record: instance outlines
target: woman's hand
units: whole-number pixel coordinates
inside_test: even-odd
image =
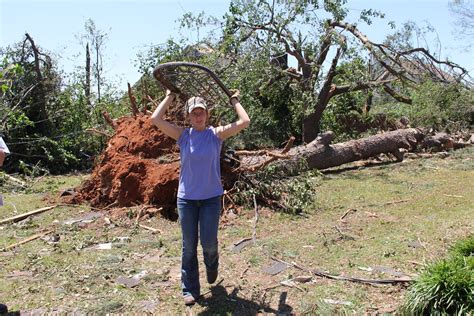
[[[167,121],[163,118],[166,111],[173,100],[173,98],[176,99],[177,95],[173,92],[169,90],[166,90],[166,96],[157,107],[153,113],[151,117],[152,123],[156,126],[165,134],[173,139],[178,140],[184,129],[181,127]]]
[[[167,88],[165,97],[169,97],[167,96],[174,98],[172,99],[177,99],[177,94],[168,89]]]
[[[230,91],[233,93],[231,97],[229,99],[229,103],[233,106],[235,106],[236,103],[240,102],[240,91],[236,89],[231,89]]]
[[[229,99],[229,103],[234,107],[236,112],[238,116],[238,120],[234,122],[224,126],[218,126],[216,129],[218,137],[222,140],[224,140],[239,133],[242,130],[249,126],[250,122],[250,118],[243,107],[240,103],[240,90],[230,90],[233,94]]]

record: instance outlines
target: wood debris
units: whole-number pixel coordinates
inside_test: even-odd
[[[57,206],[56,205],[52,205],[54,206],[45,207],[38,209],[22,214],[18,215],[8,218],[4,219],[0,221],[0,225],[1,225],[12,222],[17,222],[29,217],[33,215],[39,214],[46,211],[53,209]]]
[[[330,279],[346,281],[368,284],[389,284],[408,283],[413,281],[413,279],[409,277],[405,277],[393,279],[370,279],[354,277],[350,277],[334,275],[323,271],[305,268],[293,262],[289,263],[277,258],[272,257],[273,260],[280,262],[288,266],[292,266],[300,270],[304,271],[309,272],[317,276],[324,277]]]
[[[157,233],[162,234],[162,231],[156,228],[151,227],[143,225],[144,224],[138,224],[138,226],[142,228],[148,230],[153,232],[151,233]]]
[[[39,233],[35,234],[25,239],[21,240],[21,241],[8,246],[1,250],[6,251],[7,251],[12,249],[18,246],[25,244],[29,242],[37,239],[47,235],[55,231],[52,229]]]

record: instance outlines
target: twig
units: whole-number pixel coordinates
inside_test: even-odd
[[[55,231],[51,229],[44,232],[33,235],[21,241],[14,244],[8,246],[3,249],[2,250],[2,251],[6,251],[14,248],[18,246],[29,242],[47,235]]]
[[[245,238],[244,238],[234,243],[234,246],[236,246],[244,242],[251,240],[252,239],[247,237]]]
[[[426,247],[422,241],[421,241],[419,237],[417,239],[419,243],[424,249],[426,251],[428,251]]]
[[[274,289],[283,285],[283,284],[278,283],[278,284],[273,285],[265,288],[264,290],[266,293],[266,291]]]
[[[396,204],[401,203],[407,202],[410,200],[406,199],[408,200],[400,200],[388,202],[384,203],[384,205]]]
[[[290,158],[290,156],[285,154],[272,152],[267,150],[249,151],[241,150],[243,151],[236,151],[237,156],[238,155],[246,156],[254,156],[267,155],[272,157],[285,159],[286,158]]]
[[[254,207],[255,213],[254,224],[252,238],[254,245],[256,242],[256,232],[258,220],[259,218],[258,207],[255,194],[253,194]]]
[[[5,177],[10,180],[19,184],[22,186],[26,186],[26,183],[23,181],[16,178],[5,173],[3,173],[4,177]]]
[[[115,131],[118,127],[116,121],[111,118],[108,112],[104,111],[103,110],[102,114],[107,124],[108,123]]]
[[[0,225],[1,225],[12,222],[17,222],[26,218],[30,216],[38,214],[52,209],[56,207],[56,205],[51,206],[47,207],[46,207],[31,211],[23,214],[17,215],[13,217],[7,218],[0,221]]]
[[[106,132],[98,130],[94,128],[89,128],[85,130],[86,132],[93,133],[103,136],[108,137],[108,138],[112,137],[112,135]]]
[[[243,168],[238,168],[236,169],[242,172],[244,171],[249,172],[253,172],[266,166],[272,162],[280,158],[281,159],[286,159],[290,158],[290,156],[273,153],[268,153],[269,157],[270,155],[271,157],[258,164],[251,167]]]
[[[105,207],[106,208],[103,208],[104,211],[116,205],[117,203],[117,201],[115,201],[113,202]]]
[[[342,221],[348,214],[352,212],[356,212],[358,210],[356,209],[349,208],[340,218],[340,221]]]
[[[343,233],[340,228],[336,225],[332,227],[335,228],[338,232],[343,240],[345,239],[356,240],[356,238],[355,237],[348,234]]]
[[[408,260],[407,262],[417,265],[425,266],[426,264],[423,263],[418,261]]]
[[[139,223],[139,219],[140,221],[141,214],[144,208],[145,207],[141,207],[138,212],[136,218],[136,222],[137,226]]]
[[[296,137],[291,136],[288,141],[284,148],[281,152],[281,154],[285,154],[286,153],[290,150],[293,145],[295,138]]]
[[[211,290],[209,290],[200,295],[200,297],[203,297],[208,294],[212,292],[212,288]],[[214,285],[212,286],[215,287],[221,284],[224,280],[224,278],[221,279],[221,280]]]
[[[31,188],[44,178],[47,174],[45,174],[41,176],[36,179],[35,180],[33,183],[28,186]]]
[[[222,198],[223,204],[224,207],[225,205],[225,199],[227,199],[228,200],[230,204],[229,207],[233,207],[236,211],[237,209],[236,204],[234,200],[232,198],[230,194],[230,191],[226,191],[223,195],[223,200]],[[224,208],[223,206],[224,211],[227,211]]]
[[[290,279],[291,280],[285,280],[280,282],[281,285],[286,286],[293,288],[296,288],[302,292],[306,292],[305,290],[297,285]]]
[[[247,266],[242,272],[240,275],[240,279],[244,279],[243,278],[245,274],[249,269],[249,266]]]
[[[135,95],[134,97],[133,92],[130,83],[127,83],[128,89],[128,94],[131,105],[131,109],[133,114],[136,115],[139,113],[138,107],[137,105]]]
[[[456,195],[444,194],[444,196],[451,197],[459,198],[463,198],[463,196]]]
[[[138,224],[138,226],[147,230],[149,230],[153,232],[154,233],[158,233],[162,234],[161,230],[151,227],[143,225],[144,224]]]
[[[349,277],[333,275],[319,270],[312,270],[299,265],[295,263],[289,263],[275,257],[271,257],[272,259],[286,264],[294,267],[303,271],[309,272],[317,276],[324,277],[330,279],[338,280],[347,281],[358,283],[371,284],[391,284],[404,283],[408,283],[414,281],[410,278],[398,279],[369,279],[353,277]]]
[[[18,213],[18,211],[15,204],[11,202],[7,202],[11,205],[12,205],[12,206],[14,209],[15,210],[14,213]]]

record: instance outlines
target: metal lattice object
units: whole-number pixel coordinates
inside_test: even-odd
[[[219,106],[229,106],[229,98],[233,93],[226,87],[213,71],[199,64],[187,62],[169,62],[158,65],[153,72],[154,77],[167,89],[173,92],[178,93],[180,97],[184,102],[192,96],[199,96],[205,99],[209,109]]]

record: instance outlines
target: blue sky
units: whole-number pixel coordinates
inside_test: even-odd
[[[81,65],[81,60],[76,57],[82,51],[75,36],[84,32],[84,24],[87,19],[91,18],[99,29],[107,33],[109,37],[106,45],[105,56],[106,76],[110,80],[119,84],[125,89],[127,81],[133,83],[140,77],[134,65],[137,52],[142,51],[149,45],[163,43],[169,38],[178,35],[178,23],[175,21],[188,11],[198,13],[202,11],[220,18],[226,12],[229,2],[228,0],[105,0],[0,0],[0,46],[10,45],[23,39],[25,31],[29,33],[38,45],[60,56],[60,65],[66,71],[71,71],[74,65]],[[361,27],[362,31],[374,41],[382,41],[391,30],[386,23],[392,19],[399,26],[408,20],[414,21],[421,26],[429,23],[435,28],[443,46],[439,52],[443,59],[447,57],[460,64],[469,70],[474,71],[473,51],[467,52],[462,49],[462,44],[454,37],[454,18],[448,10],[448,0],[348,0],[351,16],[357,16],[361,9],[372,8],[386,13],[386,17],[382,22],[378,22],[369,27]]]

